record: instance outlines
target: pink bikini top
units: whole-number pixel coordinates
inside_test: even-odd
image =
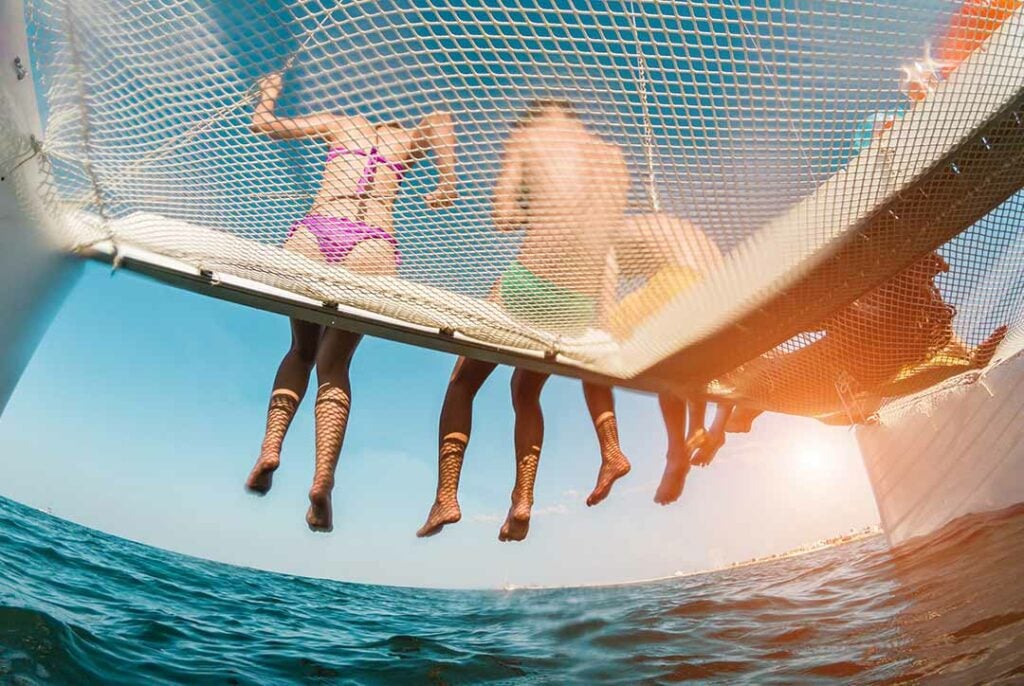
[[[368,150],[358,149],[350,149],[343,146],[329,148],[326,159],[327,163],[341,155],[352,155],[365,157],[366,159],[362,173],[355,190],[357,195],[362,195],[367,193],[381,164],[385,165],[396,173],[400,182],[408,168],[404,163],[391,161],[381,154],[375,145]]]

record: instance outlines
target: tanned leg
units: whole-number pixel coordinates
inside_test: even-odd
[[[445,525],[457,522],[462,518],[457,496],[464,455],[471,432],[473,401],[478,391],[495,368],[496,364],[459,357],[449,383],[440,417],[439,437],[438,482],[435,501],[425,523],[417,532],[418,537],[433,536],[441,531]]]
[[[512,395],[515,418],[516,479],[511,498],[511,505],[505,522],[500,529],[499,541],[521,541],[525,539],[529,530],[531,511],[534,498],[534,488],[543,440],[544,424],[540,401],[541,391],[549,375],[516,369],[512,378]]]
[[[702,446],[692,458],[692,464],[704,467],[710,465],[717,453],[724,444],[726,427],[731,417],[734,406],[731,404],[718,402],[715,418],[707,438]]]
[[[708,433],[705,427],[705,422],[707,401],[691,399],[688,401],[689,423],[686,440],[686,448],[689,452],[690,456],[703,445],[708,438]]]
[[[265,433],[260,454],[246,482],[247,491],[260,495],[265,495],[271,490],[273,475],[280,463],[280,454],[284,438],[307,388],[310,374],[316,359],[316,354],[322,330],[318,325],[292,318],[291,322],[292,336],[291,347],[282,360],[275,378],[267,414]]]
[[[329,532],[333,529],[332,506],[331,497],[335,480],[335,474],[347,424],[351,402],[351,391],[349,377],[349,368],[353,354],[360,340],[360,335],[329,328],[323,335],[317,358],[318,389],[315,408],[315,420],[316,424],[315,445],[316,461],[312,488],[309,493],[310,507],[305,518],[311,531]]]
[[[690,451],[687,446],[686,436],[687,412],[687,401],[669,394],[659,394],[659,403],[667,433],[668,445],[664,472],[654,498],[656,503],[667,505],[676,501],[682,493],[690,467]]]
[[[586,502],[588,506],[593,506],[601,502],[608,496],[615,481],[629,473],[631,466],[628,459],[621,450],[619,442],[613,395],[611,387],[583,382],[583,389],[588,409],[598,437],[601,453],[601,464],[596,485]]]

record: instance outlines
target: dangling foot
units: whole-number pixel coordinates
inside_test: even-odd
[[[330,489],[315,488],[309,492],[310,505],[306,517],[307,524],[310,530],[315,532],[330,533],[333,529],[333,522],[332,499]]]
[[[686,479],[691,467],[689,458],[690,452],[684,449],[684,451],[674,454],[670,452],[666,459],[666,464],[661,481],[655,494],[654,501],[659,504],[666,505],[673,503],[680,497],[684,487]]]
[[[300,398],[290,390],[277,389],[271,396],[267,413],[266,428],[259,457],[246,482],[246,488],[249,492],[262,496],[266,495],[272,487],[273,474],[279,466],[282,443],[299,404]]]
[[[731,433],[750,433],[753,422],[763,411],[746,408],[736,407],[726,423],[726,432]]]
[[[1004,325],[999,327],[984,341],[975,348],[971,356],[971,367],[979,369],[985,367],[990,363],[996,352],[998,347],[1006,336],[1008,332],[1008,327]]]
[[[245,486],[249,492],[262,497],[268,493],[272,486],[273,475],[280,463],[279,456],[273,455],[261,455],[253,468],[246,481]]]
[[[724,444],[725,440],[723,435],[711,432],[708,436],[701,448],[698,449],[691,460],[692,465],[704,467],[710,465],[717,453]]]
[[[593,506],[601,502],[608,496],[615,481],[629,473],[631,466],[627,457],[623,454],[619,442],[616,417],[611,413],[606,413],[603,419],[599,418],[595,421],[600,447],[602,460],[596,485],[586,502],[588,506]]]
[[[506,519],[499,532],[499,541],[521,541],[525,539],[529,531],[532,503],[530,499],[513,493],[513,501]]]
[[[416,536],[421,538],[433,536],[441,532],[445,525],[457,523],[461,520],[461,511],[457,501],[436,501],[431,509],[426,522],[417,532]]]
[[[623,453],[619,452],[617,454],[606,457],[602,462],[598,476],[596,486],[586,501],[587,506],[593,506],[601,502],[608,496],[613,485],[617,480],[628,474],[631,470],[631,464]]]

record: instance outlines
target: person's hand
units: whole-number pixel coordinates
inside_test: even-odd
[[[272,73],[262,77],[257,83],[258,90],[262,98],[270,100],[276,100],[281,91],[283,83],[283,76],[279,73]]]
[[[425,200],[428,207],[432,209],[440,209],[452,206],[458,196],[456,184],[452,182],[442,182],[437,188],[426,196]]]

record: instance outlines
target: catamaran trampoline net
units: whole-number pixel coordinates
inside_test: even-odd
[[[43,134],[37,163],[46,171],[42,194],[64,241],[83,254],[161,261],[231,280],[256,292],[269,287],[323,304],[530,355],[556,354],[561,361],[615,378],[634,379],[787,291],[842,248],[857,274],[873,264],[870,288],[847,293],[842,306],[797,328],[693,389],[769,409],[849,419],[874,412],[889,397],[915,393],[1013,352],[1022,310],[1024,201],[1007,178],[1023,166],[1010,117],[1024,86],[1024,22],[1020,0],[607,2],[315,2],[75,1],[27,0],[26,21]],[[916,211],[946,222],[914,222],[912,242],[888,204],[918,191],[928,197]],[[955,181],[969,139],[978,181],[969,192],[941,179],[922,190],[922,179],[940,167]],[[795,321],[821,297],[850,282],[840,269],[832,280],[781,305]],[[446,207],[427,202],[451,180],[459,197]],[[448,120],[456,138],[454,176],[446,174]],[[975,139],[1002,116],[1001,137]],[[883,240],[856,242],[871,221]],[[884,209],[896,218],[880,228],[876,215]],[[280,75],[280,97],[265,80]]]

